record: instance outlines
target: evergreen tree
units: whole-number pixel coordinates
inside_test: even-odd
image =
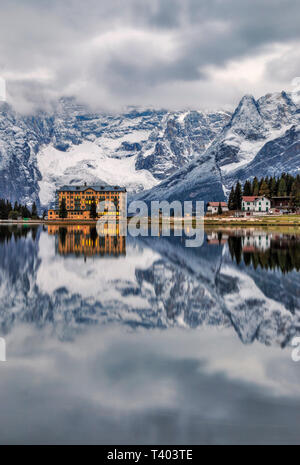
[[[234,194],[234,201],[235,209],[237,210],[241,210],[242,206],[242,188],[240,182],[238,182],[236,186],[236,188]]]
[[[31,217],[34,218],[38,218],[37,207],[36,208],[36,203],[34,202],[32,206]]]
[[[251,196],[252,194],[252,189],[251,182],[248,180],[246,180],[246,181],[243,188],[243,195],[246,196]]]
[[[222,208],[221,203],[219,203],[218,208],[218,215],[221,215],[223,212]]]
[[[21,214],[23,218],[29,218],[31,217],[31,213],[26,205],[24,206],[22,206],[21,209]]]
[[[271,177],[269,183],[269,188],[270,196],[272,197],[276,196],[277,192],[277,184],[276,179],[275,177]]]
[[[300,206],[300,180],[296,179],[293,184],[291,190],[291,198],[290,203],[292,207],[299,208]]]
[[[63,219],[66,218],[67,218],[67,214],[66,203],[65,199],[63,198],[60,204],[59,211],[59,217]]]
[[[263,196],[268,197],[270,196],[270,192],[268,184],[266,180],[262,180],[262,182],[260,186],[259,195]]]
[[[284,177],[281,177],[278,188],[278,192],[277,194],[279,197],[288,195],[287,194],[287,191],[286,182]]]
[[[92,219],[96,219],[98,215],[97,214],[97,208],[94,196],[92,199],[90,211],[90,216]]]
[[[19,213],[17,211],[11,210],[8,215],[8,219],[17,220],[19,216]]]
[[[229,196],[228,205],[228,209],[231,210],[235,210],[235,200],[234,195],[235,197],[235,190],[233,186],[232,188]]]
[[[252,187],[252,195],[254,196],[258,196],[259,194],[259,185],[257,177],[256,176],[253,180]]]

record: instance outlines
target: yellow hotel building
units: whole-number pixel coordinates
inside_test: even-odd
[[[115,215],[120,218],[126,218],[126,188],[118,186],[101,186],[93,185],[88,187],[86,183],[82,186],[62,186],[62,188],[56,191],[55,200],[55,209],[48,209],[48,220],[63,220],[60,216],[60,207],[64,198],[65,202],[67,214],[66,220],[87,220],[91,218],[90,212],[92,203],[105,202],[105,211],[102,213],[98,213],[98,217],[105,215]]]

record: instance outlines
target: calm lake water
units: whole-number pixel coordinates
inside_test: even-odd
[[[206,232],[204,244],[198,248],[186,248],[181,237],[135,238],[113,236],[101,239],[90,226],[22,228],[0,226],[0,337],[5,338],[7,363],[0,362],[0,443],[43,444],[47,443],[162,444],[300,443],[300,363],[292,360],[292,339],[300,333],[300,235],[288,231],[212,230]]]

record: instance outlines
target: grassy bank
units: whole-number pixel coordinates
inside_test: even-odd
[[[257,217],[241,218],[221,217],[209,218],[205,217],[205,225],[210,226],[226,225],[241,226],[249,227],[272,226],[289,226],[300,227],[300,215],[283,215],[281,216],[269,216]]]

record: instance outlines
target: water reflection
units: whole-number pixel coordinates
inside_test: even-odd
[[[258,231],[253,235],[247,231],[216,231],[207,233],[207,239],[201,248],[186,248],[184,239],[180,237],[132,238],[115,235],[99,238],[90,226],[68,226],[62,227],[2,230],[2,237],[5,242],[0,242],[0,279],[1,299],[0,328],[6,335],[20,322],[30,322],[45,327],[50,324],[59,338],[71,338],[89,325],[118,323],[131,328],[161,328],[168,329],[172,327],[199,328],[204,326],[229,327],[239,336],[242,343],[249,344],[257,340],[264,344],[287,346],[292,337],[299,332],[300,317],[299,243],[297,237],[269,234],[268,238]]]
[[[134,238],[128,237],[122,246],[117,233],[117,245],[105,241],[101,250],[93,228],[67,227],[63,229],[0,227],[0,336],[7,340],[7,362],[3,370],[0,363],[0,389],[4,408],[0,414],[1,443],[161,443],[180,444],[203,443],[299,443],[299,365],[291,360],[290,340],[300,333],[300,286],[297,236],[255,231],[209,231],[202,247],[189,249],[181,237]],[[263,266],[265,254],[277,255],[280,266]],[[247,253],[260,258],[258,266],[246,260]],[[290,262],[283,262],[282,256],[289,256]]]
[[[122,255],[126,255],[126,236],[119,236],[119,230],[117,225],[113,231],[111,226],[107,231],[106,236],[99,236],[97,232],[96,227],[87,225],[68,225],[64,226],[50,225],[48,228],[48,234],[56,236],[55,246],[56,248],[56,252],[61,255],[89,256],[100,255],[100,256],[109,255],[117,256]]]
[[[37,235],[38,230],[38,226],[22,225],[14,225],[6,226],[0,225],[0,243],[10,242],[13,238],[16,241],[21,238],[25,238],[29,235],[31,235],[32,239],[35,240]]]
[[[236,231],[218,231],[210,232],[207,237],[208,244],[213,245],[223,245],[228,244],[229,250],[232,258],[239,265],[242,261],[247,266],[253,266],[255,270],[259,267],[268,270],[281,270],[282,273],[287,273],[294,270],[299,271],[300,267],[300,236],[293,234],[287,234],[270,232],[258,230],[240,230]]]

